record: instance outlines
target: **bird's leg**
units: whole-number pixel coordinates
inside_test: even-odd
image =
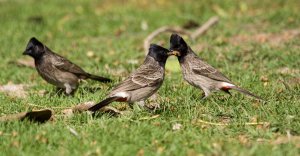
[[[136,102],[137,105],[140,110],[142,110],[143,108],[143,110],[147,109],[148,111],[148,107],[146,106],[146,102],[144,100]]]
[[[155,111],[157,108],[160,108],[160,105],[159,104],[154,102],[153,104],[150,104],[150,101],[148,100],[144,101],[142,101],[138,102],[138,105],[139,107],[151,112]]]
[[[208,89],[205,89],[203,88],[202,100],[204,100],[209,96],[210,92]]]
[[[133,108],[133,103],[128,103],[129,106],[132,110]]]
[[[72,93],[71,91],[70,95],[74,96],[75,92],[77,91],[78,87],[77,86],[73,87],[75,86],[71,87],[72,89]]]
[[[66,94],[69,95],[73,92],[73,90],[70,84],[66,83],[64,84],[65,88]]]
[[[142,100],[142,101],[137,102],[137,105],[140,107],[145,107],[146,105],[145,106],[145,101]]]
[[[203,92],[202,98],[200,99],[204,100],[209,96],[206,96]]]

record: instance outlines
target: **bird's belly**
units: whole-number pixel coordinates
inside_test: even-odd
[[[212,90],[215,82],[216,82],[216,81],[206,77],[200,75],[192,74],[188,74],[190,75],[185,75],[184,78],[189,84],[195,87],[208,90]]]
[[[128,99],[128,102],[131,103],[140,101],[145,100],[154,94],[159,88],[160,87],[147,87],[145,88],[139,89],[132,91],[130,91],[130,99]]]
[[[37,68],[38,70],[38,72],[43,79],[49,83],[56,86],[57,87],[61,88],[65,88],[65,83],[71,84],[70,85],[75,87],[77,85],[72,85],[78,83],[78,80],[76,76],[70,73],[64,72],[62,72],[54,68],[51,68],[47,67],[45,68]]]

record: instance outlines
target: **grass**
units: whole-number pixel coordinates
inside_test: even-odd
[[[1,155],[192,155],[299,155],[299,142],[300,126],[300,87],[289,82],[291,90],[286,89],[279,80],[290,80],[294,77],[299,77],[300,56],[299,37],[294,38],[277,43],[248,41],[238,40],[237,44],[231,44],[228,39],[241,35],[252,36],[259,33],[280,34],[282,31],[299,28],[300,18],[298,0],[236,1],[136,1],[132,0],[121,3],[116,0],[89,1],[75,0],[70,3],[58,0],[50,1],[41,1],[1,0],[0,5],[0,40],[1,46],[0,51],[1,61],[0,84],[5,84],[9,82],[35,85],[28,90],[29,96],[24,99],[14,98],[0,92],[1,103],[0,108],[0,116],[38,108],[27,105],[32,104],[48,107],[69,107],[85,101],[101,101],[110,89],[139,65],[144,60],[142,40],[151,32],[157,28],[166,25],[182,25],[190,20],[202,23],[212,16],[218,15],[221,19],[218,25],[210,29],[208,33],[195,41],[186,40],[194,47],[200,44],[206,46],[197,54],[216,67],[238,84],[265,98],[268,104],[262,105],[252,99],[235,92],[232,97],[222,93],[216,93],[205,100],[200,100],[202,92],[184,82],[175,58],[169,58],[165,81],[158,93],[160,97],[157,101],[162,108],[152,113],[134,108],[129,114],[117,118],[106,114],[94,119],[88,113],[77,114],[68,119],[60,118],[45,124],[38,124],[27,122],[9,122],[0,124],[0,142]],[[68,58],[90,72],[112,77],[115,81],[107,85],[90,81],[82,84],[74,97],[53,95],[53,86],[46,84],[38,75],[34,69],[17,66],[9,62],[26,57],[21,54],[31,36],[37,37],[56,52]],[[197,119],[218,123],[229,121],[230,126],[216,126],[197,123]],[[270,126],[248,126],[244,124],[255,120],[269,122]],[[160,36],[154,41],[168,47],[169,34]],[[100,87],[102,89],[91,94],[85,87]],[[177,123],[182,125],[181,130],[173,131],[172,126]],[[41,89],[51,92],[43,96],[36,95]],[[141,30],[141,22],[146,22],[149,29]],[[159,114],[158,118],[146,120],[139,119],[149,117]],[[76,129],[78,136],[71,134],[69,128]],[[86,55],[90,50],[96,55],[91,58]],[[280,70],[285,67],[290,71],[282,74]],[[125,104],[115,103],[112,105],[119,108]],[[267,78],[267,82],[262,82],[261,77]],[[292,135],[289,140],[287,136],[288,132]],[[138,63],[130,63],[137,59]]]

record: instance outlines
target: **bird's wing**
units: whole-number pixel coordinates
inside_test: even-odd
[[[213,80],[222,81],[230,83],[232,82],[224,75],[216,69],[210,65],[199,58],[194,57],[190,62],[189,61],[192,70],[194,73],[200,75],[213,79]]]
[[[154,66],[150,65],[151,66],[147,65],[149,66],[141,66],[136,72],[131,75],[131,79],[133,82],[142,86],[153,86],[162,81],[164,77],[164,72],[161,68],[160,70],[161,67]]]
[[[114,93],[120,91],[129,91],[138,89],[146,87],[154,86],[162,82],[164,77],[164,73],[161,69],[157,69],[157,67],[150,65],[143,65],[139,68],[133,73],[124,81],[122,82],[113,89],[112,93]]]
[[[55,55],[53,59],[53,63],[56,68],[63,71],[72,73],[76,75],[86,75],[87,73],[81,68],[75,64],[68,60],[58,55]]]

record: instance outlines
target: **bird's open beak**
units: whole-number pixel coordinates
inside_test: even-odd
[[[169,54],[167,55],[171,55],[180,56],[180,52],[178,51],[172,51],[167,53]]]

